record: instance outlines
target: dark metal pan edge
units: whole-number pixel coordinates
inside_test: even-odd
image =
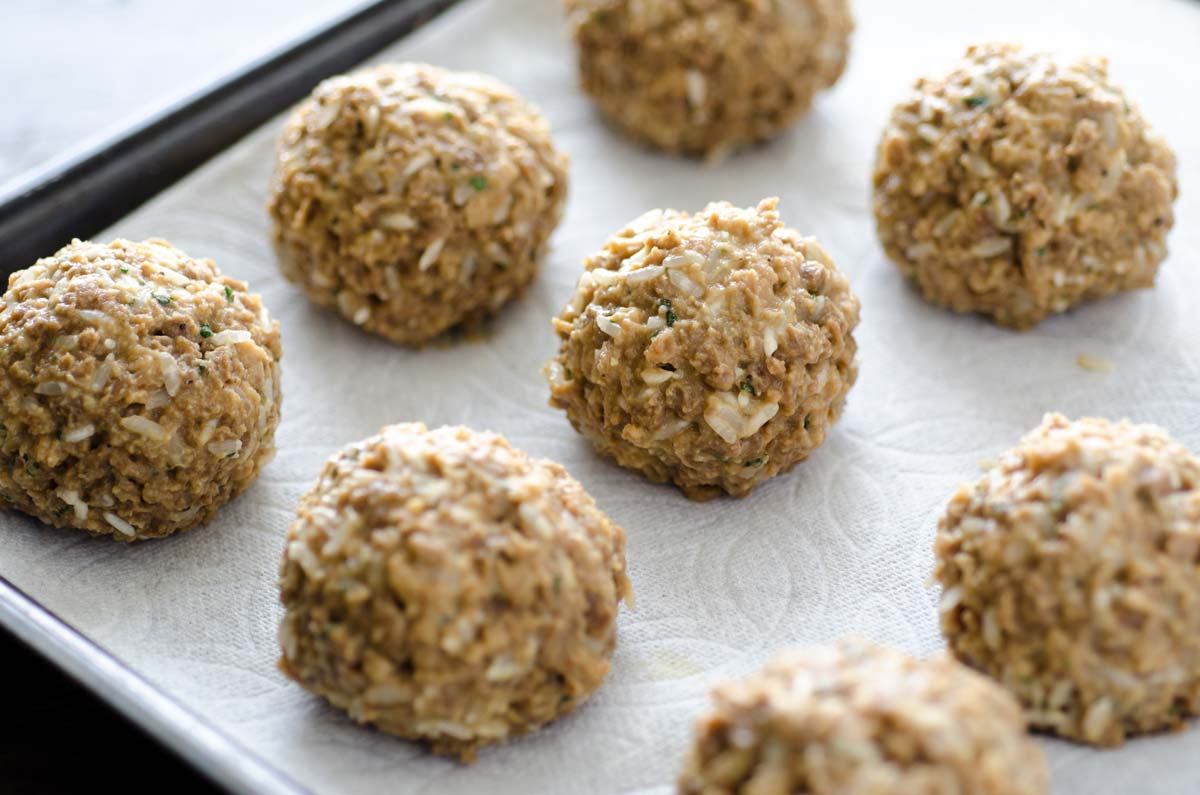
[[[253,62],[233,76],[157,112],[111,140],[18,177],[17,181],[0,187],[0,280],[58,249],[74,238],[87,238],[115,222],[307,94],[320,79],[347,70],[412,31],[459,0],[376,0],[359,6],[318,29]]]

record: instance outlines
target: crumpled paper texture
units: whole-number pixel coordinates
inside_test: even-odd
[[[748,674],[779,648],[858,634],[926,656],[940,649],[930,547],[938,516],[957,482],[976,477],[979,460],[1006,448],[1050,410],[1154,421],[1200,452],[1200,313],[1190,307],[1200,293],[1200,116],[1185,77],[1200,70],[1200,5],[1181,0],[972,3],[858,0],[851,64],[842,80],[783,138],[713,168],[649,152],[611,132],[576,88],[572,54],[556,0],[475,0],[456,8],[382,56],[493,72],[540,106],[573,159],[569,207],[536,284],[480,339],[413,352],[392,346],[311,305],[277,273],[263,207],[278,119],[98,238],[159,236],[251,283],[283,325],[284,402],[278,455],[253,486],[206,527],[165,540],[127,545],[44,528],[16,514],[1,514],[0,572],[161,688],[316,793],[669,793],[694,722],[716,680]],[[472,767],[431,757],[418,747],[357,726],[277,673],[277,566],[294,505],[329,453],[390,423],[405,420],[493,429],[529,453],[561,461],[627,531],[637,609],[623,613],[611,678],[585,707],[550,728],[483,754]],[[570,295],[583,258],[624,222],[657,205],[695,210],[711,199],[746,204],[777,194],[785,222],[821,239],[862,299],[861,374],[840,424],[809,461],[746,498],[697,504],[598,458],[547,400],[539,368],[556,347],[549,320]],[[1071,51],[1109,53],[1116,78],[1180,154],[1182,194],[1158,288],[1094,303],[1021,335],[930,307],[887,264],[873,234],[868,185],[876,138],[889,111],[918,75],[946,70],[969,42],[1006,39]],[[1101,752],[1044,738],[1058,793],[1194,793],[1200,784],[1199,729]],[[1086,372],[1075,363],[1081,353],[1110,360],[1114,373]]]

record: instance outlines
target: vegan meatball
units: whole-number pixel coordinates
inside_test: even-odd
[[[1095,57],[1067,63],[1011,45],[969,47],[962,63],[944,79],[920,79],[909,97],[895,108],[881,138],[874,175],[874,210],[879,237],[888,255],[931,302],[959,312],[982,312],[1001,324],[1022,330],[1080,303],[1121,291],[1152,286],[1159,265],[1166,255],[1165,238],[1173,223],[1172,204],[1178,192],[1174,154],[1108,76],[1107,61]]]
[[[273,454],[280,407],[280,342],[278,325],[244,283],[222,275],[209,259],[194,259],[161,239],[142,242],[117,240],[107,245],[78,240],[11,277],[0,310],[0,505],[11,506],[56,527],[73,527],[125,541],[166,535],[199,525],[250,484]]]
[[[603,682],[615,646],[618,602],[631,599],[624,558],[625,537],[560,465],[528,458],[499,436],[458,427],[428,430],[421,424],[399,424],[331,456],[313,489],[301,499],[297,518],[289,530],[281,577],[282,601],[286,609],[280,633],[284,673],[360,721],[431,746],[434,752],[472,759],[477,748],[535,729],[573,710]]]
[[[1002,688],[946,657],[921,662],[894,650],[859,642],[845,642],[836,646],[784,652],[753,677],[721,685],[713,692],[714,710],[700,721],[677,788],[680,795],[835,795],[870,792],[876,795],[1042,795],[1049,792],[1047,765],[1041,752],[1025,733],[1019,706]]]
[[[1023,702],[1029,725],[1097,745],[1117,745],[1130,733],[1180,727],[1200,706],[1200,461],[1156,427],[1090,418],[1072,422],[1055,413],[998,460],[975,485],[959,488],[941,521],[936,544],[936,575],[943,587],[940,624],[951,649],[962,660],[997,679]]]
[[[846,0],[790,0],[786,2],[758,2],[739,0],[566,0],[575,40],[582,83],[603,114],[625,131],[666,151],[719,158],[733,150],[775,136],[806,112],[816,92],[834,85],[844,69],[853,22]]]
[[[672,481],[693,499],[708,499],[722,491],[741,497],[764,481],[803,460],[820,445],[838,417],[857,374],[853,331],[859,319],[859,300],[817,241],[783,226],[772,198],[754,208],[742,209],[720,201],[693,215],[672,210],[652,210],[611,237],[602,250],[587,259],[574,296],[553,323],[560,339],[559,353],[543,368],[551,388],[551,404],[565,410],[572,425],[603,454],[657,482]]]
[[[454,326],[477,324],[520,293],[535,275],[538,260],[561,215],[567,187],[567,156],[553,147],[548,125],[536,110],[499,82],[482,74],[453,72],[421,64],[376,66],[324,81],[290,116],[280,141],[269,203],[277,253],[283,273],[320,305],[334,308],[351,321],[400,345],[418,345]]]

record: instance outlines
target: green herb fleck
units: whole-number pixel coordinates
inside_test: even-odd
[[[1046,246],[1040,246],[1037,250],[1037,256],[1042,256],[1046,254],[1047,248]]]
[[[562,575],[555,575],[552,581],[552,589],[555,594],[560,593],[562,584]]]
[[[754,459],[744,462],[743,467],[756,467],[762,465],[766,459],[763,457],[759,457]]]
[[[454,113],[449,111],[445,111],[443,115],[443,119],[447,121],[452,121],[454,118]]]
[[[973,96],[965,99],[965,104],[970,108],[978,108],[984,106],[988,103],[988,98],[981,96]]]
[[[668,327],[673,326],[677,318],[672,309],[672,303],[670,299],[660,299],[659,303],[660,307],[664,307],[666,309],[665,320]]]
[[[165,306],[169,304],[172,300],[170,296],[165,294],[153,294],[154,299],[161,305]]]
[[[810,422],[811,418],[810,415],[805,415],[803,423],[803,428],[807,431],[810,427]]]
[[[472,188],[477,191],[482,191],[487,187],[488,183],[487,178],[481,175],[476,175],[469,178],[469,183]]]
[[[26,458],[24,465],[25,471],[31,476],[37,477],[39,473],[39,467],[37,463]]]
[[[206,323],[202,323],[200,327],[199,333],[202,338],[208,338],[213,336],[213,332],[210,326]]]
[[[756,393],[754,387],[748,379],[740,383],[739,386],[741,390],[751,395],[755,395]]]
[[[234,293],[231,287],[230,288],[227,284],[224,288],[224,292],[225,298],[227,302],[233,302],[234,298]]]
[[[199,375],[203,376],[206,375],[206,368],[204,364],[197,364],[197,368]]]
[[[129,272],[129,270],[128,266],[122,265],[119,268],[119,269],[121,273],[125,274]]]

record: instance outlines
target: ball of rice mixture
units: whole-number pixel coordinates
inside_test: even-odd
[[[613,235],[599,252],[588,258],[572,299],[553,322],[561,342],[559,352],[543,369],[551,387],[551,404],[565,410],[572,425],[603,454],[657,482],[672,481],[693,499],[706,499],[723,492],[742,497],[759,484],[803,460],[819,446],[838,417],[857,374],[853,331],[859,320],[859,300],[817,241],[782,225],[774,199],[768,199],[746,210],[719,201],[692,215],[672,210],[652,210]]]
[[[623,130],[666,151],[719,158],[733,150],[770,138],[791,125],[809,106],[816,93],[833,85],[844,70],[853,23],[847,0],[790,0],[784,3],[729,0],[565,0],[575,40],[582,83],[603,114]]]
[[[677,787],[680,795],[837,795],[868,792],[877,795],[1041,795],[1049,792],[1047,765],[1041,752],[1025,733],[1019,706],[1002,688],[945,656],[921,662],[897,651],[860,642],[844,642],[835,646],[783,652],[753,677],[720,685],[713,693],[714,709],[700,720]]]
[[[1179,728],[1200,706],[1200,461],[1156,427],[1095,419],[1071,421],[1055,413],[998,460],[975,485],[959,488],[941,521],[936,544],[936,575],[942,586],[941,627],[951,649],[962,660],[997,679],[1023,702],[1030,726],[1101,746],[1120,744],[1129,733]]]
[[[457,428],[426,429],[422,424],[399,424],[331,456],[313,489],[301,499],[297,518],[289,530],[281,577],[282,602],[287,610],[281,628],[282,668],[290,677],[359,720],[402,737],[427,743],[434,752],[472,760],[478,747],[533,730],[573,710],[603,682],[615,646],[618,602],[633,599],[625,571],[625,533],[602,513],[580,485],[560,465],[527,457],[496,434]]]
[[[874,210],[878,233],[887,254],[930,301],[958,312],[981,312],[1003,325],[1023,329],[1080,303],[1125,290],[1152,286],[1158,267],[1166,255],[1165,237],[1173,224],[1172,204],[1178,192],[1175,155],[1109,77],[1106,61],[1097,57],[1068,62],[1008,45],[969,47],[962,62],[947,77],[919,79],[911,95],[896,107],[881,137],[874,174]]]
[[[210,259],[194,259],[160,239],[137,242],[120,239],[106,245],[78,240],[11,277],[0,308],[0,506],[15,508],[56,527],[72,527],[124,541],[166,535],[205,523],[220,507],[246,488],[273,454],[280,409],[280,336],[259,296],[248,292],[246,284],[221,274]]]
[[[449,71],[422,64],[381,65],[324,81],[291,114],[280,141],[268,204],[281,271],[319,305],[333,308],[359,326],[399,344],[418,345],[453,327],[476,325],[519,294],[535,275],[538,260],[560,219],[567,188],[568,157],[553,146],[548,125],[536,110],[499,81],[481,74]]]

